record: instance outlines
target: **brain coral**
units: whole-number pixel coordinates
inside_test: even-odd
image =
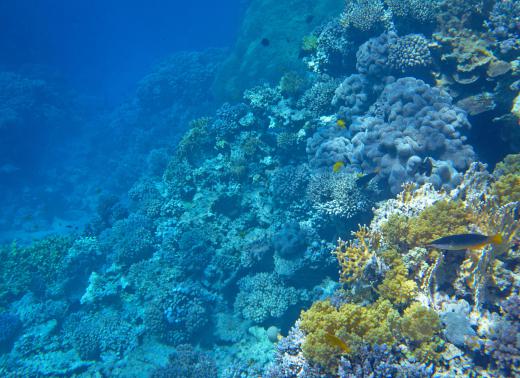
[[[402,183],[407,181],[424,182],[432,182],[435,186],[451,188],[460,181],[461,175],[475,158],[475,154],[471,146],[465,143],[466,139],[460,132],[470,127],[465,112],[452,104],[452,99],[448,94],[417,79],[409,77],[400,79],[386,86],[378,100],[367,115],[356,120],[350,129],[354,135],[351,140],[353,148],[349,156],[351,161],[360,165],[365,170],[370,170],[376,167],[380,167],[382,175],[387,177],[390,188],[393,193],[399,192]],[[431,170],[424,169],[422,162],[428,157],[434,158]]]

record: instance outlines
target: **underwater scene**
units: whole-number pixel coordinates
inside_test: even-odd
[[[3,0],[0,4],[0,355],[0,377],[309,378],[520,377],[520,0],[230,0],[225,2],[148,0],[68,1]]]

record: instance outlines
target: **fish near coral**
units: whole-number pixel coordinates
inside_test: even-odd
[[[333,172],[336,173],[340,171],[340,169],[344,167],[344,162],[342,161],[338,161],[335,163],[334,164],[332,168]]]
[[[426,247],[437,248],[443,250],[453,250],[478,249],[490,244],[501,244],[503,240],[501,234],[498,234],[490,236],[479,234],[458,234],[444,237],[435,240],[427,244]]]
[[[346,121],[343,119],[339,119],[336,121],[336,125],[341,128],[344,129],[346,128]]]
[[[351,349],[348,346],[342,339],[331,333],[327,332],[325,334],[325,338],[328,343],[333,346],[337,347],[342,350],[343,353],[347,354],[351,353]]]
[[[370,182],[373,179],[379,174],[380,170],[381,169],[376,169],[376,170],[370,173],[359,176],[356,180],[356,185],[360,188],[366,187]]]

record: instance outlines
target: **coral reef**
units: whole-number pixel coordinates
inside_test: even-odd
[[[29,205],[14,204],[9,208],[19,225],[62,223],[45,199],[63,196],[92,215],[84,227],[64,224],[57,234],[28,244],[16,241],[0,246],[0,376],[134,376],[137,372],[154,377],[459,377],[502,377],[519,375],[519,315],[520,155],[510,154],[520,147],[519,116],[518,2],[514,1],[468,0],[442,1],[410,0],[296,1],[253,0],[249,4],[237,44],[229,56],[223,50],[177,53],[160,64],[140,82],[135,95],[103,119],[103,128],[90,135],[91,145],[82,147],[83,159],[95,168],[96,179],[86,179],[89,170],[71,169],[68,178],[36,191],[19,186],[23,201],[35,197]],[[68,106],[47,82],[12,73],[0,73],[0,135],[25,133],[30,122],[41,124],[44,132],[53,131],[52,121],[67,114]],[[437,238],[469,233],[481,234],[486,243],[457,251],[434,248]],[[21,156],[1,138],[0,177],[19,172],[12,160]]]
[[[450,188],[460,182],[461,176],[459,172],[463,172],[475,158],[472,147],[465,143],[466,139],[460,132],[469,127],[465,113],[451,103],[451,99],[449,95],[414,78],[403,78],[386,86],[378,100],[373,106],[369,114],[356,120],[352,126],[352,151],[349,155],[350,160],[368,171],[380,166],[382,176],[387,178],[391,191],[397,193],[405,181],[412,181],[420,183],[431,182],[438,187]],[[421,163],[427,157],[440,162],[432,167],[431,172],[422,172]]]

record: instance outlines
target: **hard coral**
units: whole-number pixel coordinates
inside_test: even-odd
[[[340,282],[349,283],[353,282],[359,279],[362,275],[366,265],[375,254],[371,250],[373,242],[372,241],[371,236],[366,228],[363,227],[355,233],[356,238],[356,242],[346,242],[340,239],[338,240],[338,244],[334,252],[340,266]]]
[[[352,125],[351,130],[353,136],[351,140],[352,147],[348,156],[354,164],[358,164],[364,169],[369,170],[376,166],[381,167],[381,176],[387,178],[391,191],[395,193],[399,192],[402,184],[407,181],[423,182],[431,182],[437,187],[451,188],[462,179],[460,172],[464,171],[475,157],[472,147],[465,143],[467,138],[460,133],[470,125],[464,112],[452,104],[452,99],[447,93],[431,87],[420,80],[408,77],[387,85],[378,100],[366,115],[357,119]],[[430,170],[423,170],[420,163],[427,158],[435,159],[434,167]]]
[[[287,312],[289,308],[297,303],[299,299],[299,293],[294,287],[286,287],[280,279],[275,274],[265,273],[257,273],[259,274],[244,277],[237,283],[240,290],[235,299],[235,310],[241,314],[246,319],[251,320],[256,323],[262,323],[269,319],[275,319],[280,318]]]
[[[418,34],[410,34],[398,38],[395,43],[390,45],[389,49],[388,62],[393,69],[402,72],[413,72],[429,66],[432,62],[432,60],[428,44],[428,40],[422,35]]]
[[[209,354],[195,350],[191,345],[184,344],[177,346],[176,351],[169,356],[169,362],[167,366],[158,368],[151,373],[151,378],[217,378],[217,367],[214,358]]]
[[[353,1],[347,1],[345,9],[341,17],[341,22],[344,27],[355,29],[359,32],[363,32],[365,33],[369,32],[373,33],[381,30],[382,26],[384,26],[385,16],[385,10],[381,0],[357,0]]]

